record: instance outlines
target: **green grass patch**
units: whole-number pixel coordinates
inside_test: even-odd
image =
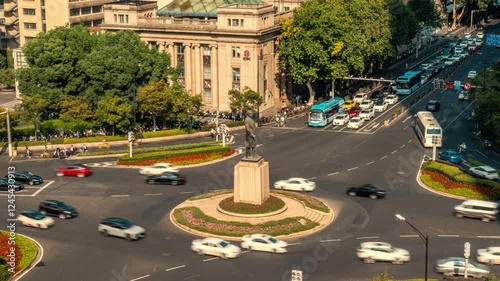
[[[155,147],[138,148],[134,148],[133,150],[135,154],[140,153],[154,152],[165,151],[170,151],[188,149],[212,146],[217,144],[216,140],[209,142],[202,142],[186,144],[175,145]],[[125,154],[130,152],[127,148],[122,150],[116,150],[96,151],[90,152],[83,154],[84,153],[77,155],[80,157],[97,156],[101,155],[118,154]]]
[[[229,212],[243,214],[262,214],[274,212],[279,210],[285,207],[285,202],[279,198],[274,196],[270,196],[262,205],[257,205],[246,203],[235,203],[233,195],[223,200],[219,203],[219,207],[224,210]]]
[[[438,191],[450,194],[464,197],[472,199],[489,200],[490,200],[489,196],[480,193],[467,188],[445,188],[441,183],[433,181],[430,175],[421,175],[421,179],[423,183],[429,187]]]
[[[320,224],[311,221],[302,217],[294,217],[276,221],[272,221],[261,224],[254,225],[246,222],[240,222],[220,221],[203,213],[201,210],[195,207],[187,207],[174,210],[173,215],[178,223],[187,227],[203,232],[218,235],[234,237],[241,237],[244,235],[255,233],[261,233],[276,236],[285,235],[305,231],[314,228]],[[304,223],[304,225],[299,222],[301,219]]]
[[[153,132],[145,132],[141,134],[137,134],[136,138],[153,138],[158,137],[173,136],[178,135],[187,134],[187,131],[183,129],[172,129],[168,130],[164,130]]]
[[[24,149],[27,145],[28,147],[33,146],[42,146],[47,144],[48,146],[58,144],[63,144],[63,139],[54,139],[49,143],[48,143],[44,141],[13,141],[12,143],[13,149]],[[6,148],[8,147],[8,143],[6,142],[0,142],[0,147],[4,147]]]
[[[285,191],[277,190],[273,190],[272,193],[279,194],[290,197],[299,201],[300,201],[310,208],[316,210],[326,213],[330,213],[330,208],[325,204],[321,201],[317,199],[310,196],[294,192]]]
[[[192,197],[187,200],[189,201],[193,201],[205,199],[211,198],[216,196],[229,193],[233,193],[233,190],[231,189],[226,189],[222,190],[218,190],[203,194]]]
[[[16,244],[19,250],[21,255],[21,259],[17,261],[19,270],[23,270],[31,265],[37,256],[38,252],[38,249],[35,243],[30,239],[20,234],[16,234],[15,239]],[[10,232],[6,231],[0,230],[1,233],[9,238]]]

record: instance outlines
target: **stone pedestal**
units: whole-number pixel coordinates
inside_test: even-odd
[[[269,167],[269,163],[265,161],[262,157],[257,158],[243,158],[234,168],[235,175],[234,180],[234,203],[248,203],[257,205],[261,205],[265,200],[269,198],[270,192]]]

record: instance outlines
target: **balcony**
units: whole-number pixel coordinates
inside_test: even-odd
[[[12,12],[16,10],[18,6],[16,2],[15,2],[12,4],[3,11],[7,12]]]
[[[70,20],[69,20],[71,24],[77,24],[81,22],[83,22],[97,20],[105,18],[103,13],[96,13],[94,14],[89,14],[85,15],[75,16],[70,17]]]
[[[19,21],[18,18],[14,18],[14,19],[9,22],[8,22],[4,25],[9,26],[19,23],[17,22]]]
[[[81,8],[97,6],[115,2],[114,0],[95,0],[91,1],[83,0],[81,1],[70,1],[69,4],[69,9],[77,8]]]
[[[183,19],[163,17],[152,18],[140,17],[138,21],[138,26],[142,29],[155,28],[166,29],[164,28],[173,29],[208,30],[217,30],[217,19],[210,19],[206,20],[200,19]]]

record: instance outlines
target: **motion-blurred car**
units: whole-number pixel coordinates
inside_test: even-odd
[[[186,183],[186,178],[183,176],[173,172],[166,172],[159,175],[155,175],[149,176],[145,179],[145,182],[149,184],[163,184],[178,185],[182,185]]]
[[[469,93],[466,91],[461,91],[463,90],[459,91],[458,99],[461,100],[469,100]]]
[[[303,178],[291,178],[287,180],[281,180],[274,183],[274,188],[277,189],[296,191],[314,191],[317,185],[313,182]]]
[[[140,169],[140,174],[145,175],[158,175],[162,174],[166,172],[171,172],[178,173],[180,169],[168,163],[156,163],[151,166]]]
[[[357,249],[357,254],[358,258],[364,261],[364,263],[374,263],[377,261],[391,262],[394,264],[402,264],[411,260],[409,251],[399,248],[394,248],[391,244],[383,242],[363,242]]]
[[[358,93],[354,96],[353,101],[356,102],[358,104],[359,104],[363,101],[367,99],[368,99],[368,95],[365,93]]]
[[[462,159],[459,154],[459,153],[453,150],[448,150],[439,153],[438,156],[440,159],[451,162],[451,163],[458,164],[462,163]]]
[[[469,170],[472,174],[477,175],[477,176],[493,180],[495,180],[499,178],[498,172],[493,168],[489,166],[479,166],[475,167],[471,167]]]
[[[84,165],[80,165],[76,164],[78,165],[66,166],[58,168],[56,172],[56,176],[69,176],[86,177],[91,175],[92,173],[89,167],[88,167]]]
[[[426,110],[429,111],[439,111],[440,109],[440,103],[436,100],[431,100],[427,103],[426,108]]]
[[[385,111],[388,107],[388,103],[383,101],[380,101],[376,103],[374,107],[374,111],[377,112],[381,112]]]
[[[78,216],[78,213],[75,208],[67,205],[63,202],[56,200],[46,200],[42,202],[41,202],[39,206],[39,210],[42,214],[50,216],[58,217],[61,219],[73,218]]]
[[[385,98],[385,102],[389,104],[390,105],[392,105],[398,102],[398,96],[396,95],[389,95]]]
[[[385,197],[386,193],[387,192],[383,189],[375,185],[371,184],[365,184],[360,186],[350,187],[348,188],[346,194],[352,196],[357,196],[368,197],[372,199],[377,199]]]
[[[4,176],[9,179],[13,179],[20,182],[24,184],[27,183],[30,185],[38,185],[44,183],[43,179],[39,176],[35,175],[30,172],[26,171],[21,171],[23,172],[18,172]]]
[[[364,124],[364,119],[358,116],[356,117],[351,118],[347,126],[347,128],[352,129],[357,129],[361,128]]]
[[[345,100],[344,103],[344,107],[345,111],[349,111],[350,110],[358,104],[352,100]]]
[[[284,241],[276,239],[272,236],[265,234],[253,234],[249,235],[245,235],[242,237],[243,241],[241,244],[241,248],[250,250],[261,251],[276,253],[286,253],[287,251],[288,243]]]
[[[217,238],[205,238],[203,239],[197,239],[192,242],[191,249],[195,252],[200,255],[210,255],[217,256],[224,259],[233,258],[237,258],[241,253],[241,249],[237,246],[234,245],[227,241]]]
[[[356,106],[352,108],[350,108],[352,109],[348,111],[348,115],[352,118],[353,117],[357,117],[362,110],[360,107]]]
[[[361,118],[365,120],[366,121],[368,121],[375,117],[375,112],[373,108],[369,108],[362,110],[363,111],[359,114],[359,118]]]
[[[350,116],[347,114],[339,114],[334,118],[333,123],[333,125],[340,126],[344,125],[348,123],[350,119]]]
[[[476,72],[478,71],[473,70],[469,71],[469,72],[467,76],[469,79],[473,79],[477,77],[478,73]]]
[[[138,240],[143,238],[147,235],[145,229],[125,219],[121,218],[117,218],[111,217],[113,218],[107,218],[102,220],[98,226],[98,231],[105,236],[113,236],[127,239],[128,240]]]
[[[469,218],[480,219],[484,222],[488,222],[495,221],[500,211],[499,203],[495,202],[480,200],[476,200],[471,199],[463,201],[461,204],[455,206],[453,210],[454,217],[461,218],[465,217]]]
[[[371,100],[365,100],[363,101],[362,101],[359,107],[362,109],[364,109],[373,108],[374,104],[375,103]]]
[[[477,38],[482,39],[484,38],[484,33],[483,32],[479,32],[476,34]]]
[[[458,257],[448,257],[450,258],[441,259],[437,260],[436,265],[436,272],[444,274],[446,276],[452,276],[457,275],[461,276],[465,274],[465,259]],[[469,276],[475,278],[481,278],[489,274],[491,270],[487,266],[477,263],[473,262],[469,260],[467,270]]]
[[[477,261],[481,263],[484,263],[489,265],[496,264],[500,264],[500,247],[487,247],[489,248],[482,249],[478,249],[477,252]]]
[[[102,142],[98,144],[97,148],[100,149],[109,149],[111,147],[110,144],[109,144],[106,142]]]
[[[20,191],[24,189],[24,185],[20,182],[19,181],[11,180],[11,183],[9,183],[9,179],[7,178],[3,178],[5,179],[0,179],[0,191],[9,191],[9,187],[14,191]]]
[[[25,211],[21,212],[17,218],[17,221],[21,222],[22,224],[26,226],[30,226],[42,229],[47,229],[55,225],[55,221],[51,218],[36,210],[27,210],[29,211]]]

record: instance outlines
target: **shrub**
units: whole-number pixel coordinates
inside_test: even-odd
[[[274,190],[271,192],[278,194],[284,195],[295,199],[302,202],[303,203],[308,207],[325,213],[329,213],[330,212],[330,208],[322,202],[319,200],[310,196],[305,195],[298,193],[291,192],[278,190]]]
[[[427,170],[432,171],[444,174],[450,178],[452,178],[455,176],[463,173],[460,169],[454,166],[449,165],[441,163],[434,161],[430,161],[426,163],[421,167],[425,170]]]
[[[274,196],[270,196],[262,205],[257,205],[246,203],[234,203],[234,197],[229,197],[223,200],[219,203],[219,207],[224,210],[235,213],[246,214],[262,214],[269,213],[277,211],[281,209],[285,206],[285,202],[279,198]]]
[[[17,263],[16,272],[24,269],[31,265],[37,256],[38,252],[38,248],[34,242],[30,239],[22,235],[16,234],[15,240],[16,244],[14,246],[16,249],[16,259]],[[0,255],[4,257],[8,254],[12,245],[8,245],[8,238],[10,233],[6,231],[0,231]],[[0,268],[0,276],[2,276],[2,268]]]
[[[168,162],[174,165],[179,166],[191,165],[209,162],[214,160],[221,159],[234,153],[234,149],[230,147],[230,150],[226,152],[209,153],[199,154],[194,154],[190,155],[173,157],[169,158],[150,159],[144,160],[130,160],[123,162],[118,159],[118,164],[121,165],[147,166],[160,162]]]
[[[491,188],[500,187],[500,183],[495,182],[491,180],[478,178],[468,174],[461,174],[454,177],[453,176],[453,180],[454,180],[461,183],[490,187]]]
[[[185,131],[187,130],[179,129],[172,129],[168,130],[164,130],[153,132],[145,132],[141,134],[136,135],[136,137],[149,138],[161,137],[179,135],[188,133]]]
[[[63,143],[66,144],[88,143],[102,142],[105,141],[114,141],[127,140],[129,136],[122,135],[119,135],[115,136],[99,136],[95,137],[75,138],[65,138]]]
[[[231,122],[225,125],[229,126],[227,127],[236,127],[245,125],[245,122],[243,121],[233,121],[235,122]]]
[[[440,181],[433,177],[432,177],[430,173],[435,173],[432,175],[440,175],[445,178],[449,180],[446,176],[434,172],[424,171],[421,176],[422,182],[429,187],[441,192],[473,199],[488,200],[491,198],[486,194],[481,193],[480,191],[468,188],[467,186],[450,188],[443,185]]]
[[[17,239],[20,235],[16,234],[16,244],[14,245],[9,245],[9,237],[10,233],[6,231],[0,231],[0,255],[5,261],[9,261],[9,258],[6,256],[11,252],[10,249],[12,247],[16,248],[14,252],[15,254],[16,267],[15,270],[16,274],[21,268],[22,270],[21,264],[23,257],[20,247],[22,245],[19,245]]]
[[[189,149],[195,148],[206,147],[212,146],[218,143],[215,141],[211,141],[209,142],[202,142],[185,144],[166,146],[155,147],[137,148],[134,149],[134,153],[158,152],[159,151],[169,151]],[[124,154],[130,152],[127,148],[126,150],[118,150],[96,151],[78,155],[83,157],[88,156],[105,155],[112,154]]]
[[[23,149],[27,146],[42,146],[49,143],[42,141],[13,141],[12,144],[14,149]],[[54,145],[57,144],[61,144],[63,143],[63,139],[55,139],[50,141],[50,144]],[[0,147],[7,147],[9,143],[5,142],[0,142]]]
[[[160,151],[135,154],[131,159],[128,154],[123,156],[119,159],[121,163],[125,163],[131,161],[144,160],[167,159],[172,157],[193,155],[195,154],[218,153],[227,152],[231,150],[231,147],[227,146],[223,147],[224,146],[214,145],[215,146],[202,147],[189,149],[168,151]]]

